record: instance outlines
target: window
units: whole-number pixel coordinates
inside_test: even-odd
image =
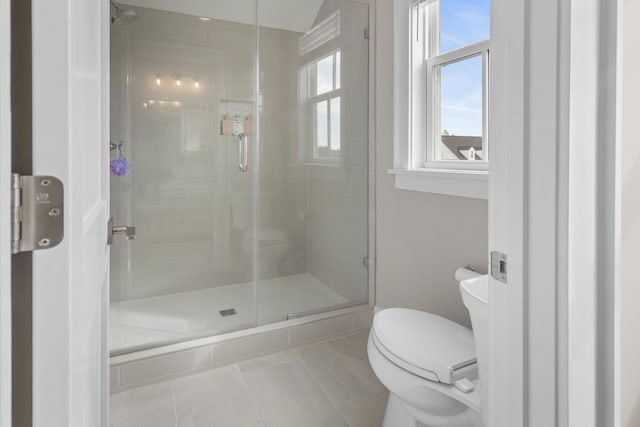
[[[490,0],[394,0],[394,168],[389,172],[395,174],[396,188],[478,198],[487,198],[488,192],[489,137],[488,124],[490,44]]]
[[[341,50],[336,48],[340,32],[340,12],[338,11],[314,27],[308,32],[301,36],[299,40],[300,72],[299,80],[300,90],[300,107],[305,116],[309,118],[302,127],[300,140],[309,143],[303,149],[305,162],[334,164],[339,162],[342,145],[341,112],[342,89],[341,84]]]
[[[411,57],[414,87],[412,91],[412,118],[417,125],[412,128],[413,143],[424,145],[421,157],[413,159],[415,167],[458,169],[488,169],[487,109],[488,103],[489,15],[489,0],[440,0],[434,1],[422,0],[417,2],[412,9],[412,36]]]
[[[310,70],[311,92],[308,103],[312,112],[312,154],[314,160],[331,159],[339,159],[341,147],[341,101],[340,74],[341,54],[339,50],[309,65]]]

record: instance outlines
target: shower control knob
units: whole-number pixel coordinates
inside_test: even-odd
[[[134,240],[136,237],[136,227],[134,226],[123,225],[119,226],[113,226],[113,218],[111,218],[108,223],[108,232],[107,236],[108,244],[112,244],[113,240],[113,236],[118,235],[124,235],[127,240]]]

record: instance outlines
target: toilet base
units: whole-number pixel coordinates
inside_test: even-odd
[[[405,409],[400,399],[392,393],[389,393],[388,399],[383,423],[382,427],[430,427],[419,422]]]
[[[443,417],[430,414],[420,413],[412,414],[411,411],[417,411],[404,403],[395,394],[390,393],[388,399],[383,423],[382,427],[484,427],[478,416],[472,411],[465,411],[456,415]],[[429,421],[420,418],[429,417]]]

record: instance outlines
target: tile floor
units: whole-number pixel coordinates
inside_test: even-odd
[[[375,427],[381,425],[388,393],[370,368],[366,354],[367,331],[347,337],[309,345],[176,379],[111,395],[111,426],[116,427],[245,427],[252,426],[275,427]]]
[[[254,289],[252,283],[242,283],[154,297],[110,303],[110,350],[121,350],[156,343],[169,342],[203,334],[214,335],[255,326],[257,309],[257,324],[261,325],[287,319],[287,314],[314,310],[343,304],[348,301],[336,293],[308,273],[259,281],[258,294],[259,304],[256,305]],[[218,311],[232,307],[237,311],[236,315],[222,317]]]

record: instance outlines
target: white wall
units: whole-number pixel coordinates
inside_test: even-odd
[[[640,198],[637,193],[640,182],[640,125],[637,100],[640,96],[640,56],[637,51],[640,44],[640,29],[637,24],[640,19],[640,0],[624,0],[622,7],[623,24],[622,117],[621,168],[620,172],[621,184],[621,245],[619,303],[620,382],[619,395],[620,427],[634,427],[640,425],[640,366],[638,362],[640,354],[639,326],[640,322],[640,281],[638,277],[638,262],[640,258]]]
[[[392,167],[392,124],[393,108],[392,104],[393,36],[393,9],[391,1],[378,1],[376,15],[376,98],[376,218],[376,305],[383,307],[401,306],[425,310],[448,318],[463,324],[470,325],[467,311],[462,302],[453,274],[457,267],[472,264],[486,273],[488,229],[487,201],[400,190],[395,190],[393,177],[386,172]]]

